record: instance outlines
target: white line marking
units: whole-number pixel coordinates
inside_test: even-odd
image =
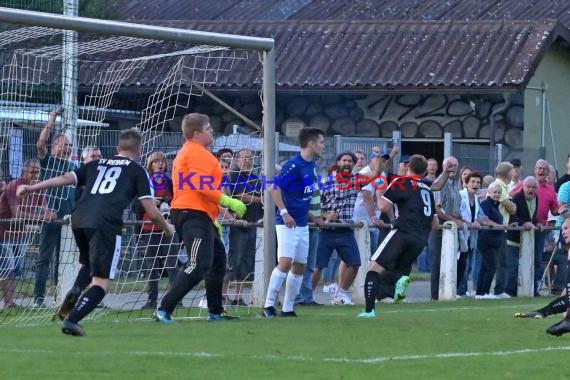
[[[334,358],[324,358],[323,361],[333,362],[354,363],[371,364],[389,361],[400,360],[398,361],[417,360],[442,359],[453,358],[478,357],[483,356],[508,356],[520,354],[535,353],[554,351],[570,351],[570,346],[563,346],[559,347],[549,347],[534,349],[524,349],[509,351],[480,352],[450,353],[444,353],[428,355],[414,355],[392,356],[362,359]]]
[[[489,304],[484,304],[486,305],[474,306],[446,307],[430,309],[405,310],[406,313],[411,312],[426,312],[449,311],[459,311],[482,310],[489,310]],[[511,309],[516,308],[518,309],[537,308],[543,305],[543,303],[539,303],[535,304],[531,304],[525,305],[517,304],[494,306],[493,304],[493,310],[498,309]],[[402,309],[397,310],[383,310],[383,312],[387,312],[393,313],[405,311]],[[382,309],[382,307],[379,308]]]
[[[217,353],[199,352],[158,352],[135,351],[125,353],[130,354],[137,356],[165,356],[186,357],[212,358],[224,357],[222,355]],[[125,352],[117,352],[113,354],[120,354]]]
[[[183,357],[215,358],[217,358],[224,356],[218,353],[198,352],[185,352],[141,351],[101,351],[100,354],[113,356],[118,355],[147,356]],[[52,354],[58,353],[58,351],[51,350],[31,349],[4,348],[0,348],[0,352],[5,353],[25,353],[29,354],[33,353]],[[92,355],[93,352],[74,351],[73,353],[78,354]]]
[[[405,355],[358,359],[342,357],[336,358],[313,358],[301,356],[285,356],[273,355],[251,356],[250,359],[271,361],[276,360],[280,361],[284,360],[306,362],[331,362],[355,364],[372,364],[390,361],[411,361],[437,359],[446,359],[489,356],[507,356],[558,351],[570,351],[570,346],[561,346],[559,347],[532,348],[507,351],[473,352],[443,353],[427,355]],[[210,359],[229,358],[230,356],[218,353],[198,352],[138,351],[103,351],[99,354],[116,356],[119,355],[153,357],[157,356],[170,357],[193,357]],[[59,352],[51,350],[0,348],[0,352],[5,353],[28,353],[55,354]],[[75,351],[74,354],[87,355],[93,355],[93,352],[81,352]],[[247,358],[240,355],[243,360]]]
[[[31,349],[26,349],[6,348],[0,348],[0,352],[7,353],[23,353],[28,354],[37,353],[48,354],[53,353],[55,352],[51,350]]]
[[[410,309],[405,307],[408,305],[416,305],[410,302],[410,304],[390,305],[378,306],[381,304],[376,304],[376,310],[379,314],[406,313],[421,313],[426,312],[449,311],[460,311],[483,310],[489,310],[489,304],[476,306],[447,307],[428,309]],[[518,309],[525,310],[536,309],[544,305],[544,303],[538,303],[534,304],[513,304],[509,305],[493,306],[493,309]],[[340,312],[341,309],[346,308],[346,306],[333,306],[330,311],[340,311],[337,313],[334,312],[330,313],[313,313],[312,316],[345,316],[346,312]],[[358,306],[353,309],[357,310]]]

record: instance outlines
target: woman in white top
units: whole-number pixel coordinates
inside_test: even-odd
[[[473,269],[473,279],[477,278],[478,267],[477,262],[480,264],[480,259],[477,261],[477,247],[478,229],[467,230],[467,228],[476,227],[482,224],[486,224],[488,220],[480,206],[479,199],[477,194],[481,186],[482,176],[477,172],[471,172],[465,179],[465,188],[460,191],[461,199],[461,206],[460,210],[463,220],[466,222],[464,230],[459,232],[463,237],[466,247],[466,252],[461,252],[457,266],[457,283],[458,287],[457,294],[461,296],[466,294],[468,286],[468,281],[469,267],[472,267],[472,263],[476,263]]]

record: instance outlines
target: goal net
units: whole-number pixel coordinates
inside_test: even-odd
[[[0,218],[0,282],[2,294],[0,320],[2,324],[19,323],[42,323],[52,320],[59,302],[72,285],[78,269],[78,253],[67,218],[80,189],[60,188],[19,199],[10,196],[18,184],[29,183],[62,174],[85,162],[91,147],[98,147],[103,157],[114,156],[120,130],[136,126],[144,136],[142,164],[148,170],[150,179],[172,175],[172,161],[183,142],[180,127],[182,117],[191,111],[209,114],[216,136],[211,152],[227,152],[219,161],[229,179],[223,190],[234,197],[242,197],[249,202],[247,223],[237,225],[230,213],[219,216],[226,224],[223,237],[230,257],[224,292],[226,307],[240,307],[248,311],[262,290],[253,290],[253,278],[259,278],[263,260],[262,233],[254,224],[263,217],[259,176],[262,171],[263,137],[261,131],[263,110],[261,57],[258,51],[111,35],[73,32],[71,46],[64,44],[71,32],[39,26],[11,25],[0,30],[0,64],[2,68],[0,95],[0,175],[8,187],[3,196]],[[166,291],[170,282],[188,259],[177,237],[170,241],[159,232],[151,233],[133,206],[124,211],[125,227],[123,232],[121,253],[111,291],[90,318],[117,312],[130,318],[148,318]],[[177,317],[203,317],[204,289],[201,285],[186,296],[177,310]],[[231,79],[241,67],[258,68],[255,85],[244,95],[221,91],[230,87]],[[164,173],[153,174],[153,168],[146,165],[157,157],[165,161]],[[168,215],[168,205],[157,202],[162,211]]]

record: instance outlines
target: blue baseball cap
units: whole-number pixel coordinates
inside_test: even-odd
[[[390,155],[386,152],[385,151],[381,151],[379,156],[387,160],[390,159]],[[373,153],[370,155],[370,159],[374,159],[376,156],[377,155]]]

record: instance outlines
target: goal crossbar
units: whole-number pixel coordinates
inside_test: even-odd
[[[267,178],[273,178],[275,171],[275,158],[274,153],[276,145],[275,129],[275,43],[273,38],[253,37],[182,29],[125,22],[66,16],[48,13],[29,11],[0,7],[0,22],[46,27],[58,29],[105,34],[116,34],[140,38],[197,44],[223,46],[232,48],[258,50],[262,52],[263,80],[262,88],[263,110],[263,151],[263,164]],[[262,194],[265,208],[263,223],[264,222],[263,244],[264,252],[264,287],[266,290],[273,267],[276,240],[274,229],[274,204],[269,191]]]
[[[0,21],[9,23],[49,27],[59,29],[106,34],[116,34],[142,38],[209,45],[225,46],[235,48],[269,51],[275,47],[273,38],[254,37],[183,29],[124,22],[94,19],[82,17],[72,17],[48,13],[29,11],[0,7]]]

